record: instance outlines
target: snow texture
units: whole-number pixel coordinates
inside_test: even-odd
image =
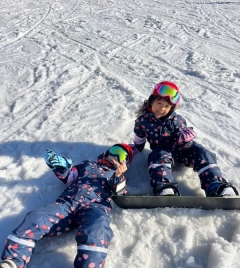
[[[178,112],[186,118],[188,125],[194,127],[197,141],[217,154],[218,163],[226,179],[240,189],[240,137],[239,133],[240,125],[240,1],[192,0],[127,0],[93,0],[89,1],[43,0],[34,1],[26,0],[1,0],[0,5],[0,123],[0,250],[2,251],[6,237],[22,220],[26,212],[54,201],[64,188],[45,164],[43,157],[46,148],[51,148],[60,155],[73,159],[76,163],[89,158],[94,159],[111,145],[120,142],[132,143],[136,108],[147,98],[155,83],[169,79],[178,85],[182,93],[182,100]],[[177,267],[196,268],[240,268],[240,211],[234,211],[162,208],[145,210],[123,210],[113,205],[111,226],[115,235],[110,245],[105,268],[173,268]],[[58,237],[42,239],[38,244],[28,268],[71,268],[76,251],[75,230]],[[141,154],[136,155],[132,165],[127,172],[129,193],[151,193],[146,163],[150,151],[148,145]],[[197,175],[190,169],[177,166],[173,173],[183,195],[203,195]]]

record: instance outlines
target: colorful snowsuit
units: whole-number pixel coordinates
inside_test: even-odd
[[[151,186],[155,189],[160,183],[168,183],[173,181],[172,171],[172,167],[174,164],[181,163],[188,167],[192,167],[195,172],[198,172],[201,184],[201,188],[205,191],[207,196],[212,195],[212,183],[217,187],[218,184],[226,181],[222,176],[221,172],[217,164],[216,155],[194,141],[185,142],[179,143],[179,137],[184,129],[187,125],[186,120],[175,112],[171,113],[168,117],[158,119],[155,115],[146,109],[144,114],[138,117],[135,121],[134,131],[135,135],[134,142],[136,146],[140,151],[144,148],[146,140],[148,141],[152,150],[148,157],[148,168],[150,176],[150,180]]]
[[[74,263],[74,268],[104,267],[104,264],[108,249],[108,245],[114,235],[110,227],[110,218],[109,213],[111,209],[110,203],[112,194],[116,186],[120,181],[125,180],[124,176],[117,178],[115,176],[115,171],[110,169],[106,165],[88,160],[73,167],[66,179],[63,175],[61,168],[54,171],[57,177],[65,183],[71,183],[56,200],[55,203],[39,208],[28,213],[22,223],[8,236],[2,256],[2,259],[7,258],[11,258],[16,264],[18,268],[25,268],[29,262],[37,241],[44,237],[57,236],[74,228],[79,228],[75,237],[77,244],[77,254]]]

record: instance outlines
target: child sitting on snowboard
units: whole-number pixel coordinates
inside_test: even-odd
[[[56,200],[56,202],[32,211],[28,213],[23,221],[7,238],[2,255],[3,260],[0,264],[0,268],[26,268],[29,262],[37,241],[44,237],[57,236],[74,228],[78,228],[75,239],[77,243],[77,253],[74,263],[74,268],[97,267],[104,267],[104,264],[108,249],[108,245],[113,236],[110,226],[110,218],[109,213],[111,209],[110,201],[113,194],[122,194],[126,192],[126,187],[125,178],[123,174],[127,169],[127,165],[131,163],[133,155],[131,147],[126,144],[116,144],[99,157],[97,162],[89,160],[84,161],[77,165],[73,166],[72,160],[58,156],[50,150],[46,150],[45,157],[46,163],[53,171],[60,181],[70,184]]]
[[[143,151],[147,139],[152,151],[148,157],[148,169],[150,176],[150,181],[154,195],[158,196],[167,195],[181,195],[176,183],[173,183],[172,168],[174,164],[181,163],[197,172],[200,179],[201,187],[205,192],[206,196],[213,197],[232,196],[239,195],[237,189],[225,179],[223,177],[217,164],[216,155],[210,151],[194,141],[195,135],[192,128],[187,126],[186,120],[182,116],[177,114],[175,111],[180,100],[180,92],[178,88],[174,83],[167,81],[156,84],[150,96],[137,111],[137,118],[135,121],[134,133],[135,133],[133,150]]]

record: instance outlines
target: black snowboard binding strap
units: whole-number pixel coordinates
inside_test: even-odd
[[[174,194],[167,194],[162,196],[179,196],[181,195],[179,190],[178,187],[177,183],[162,183],[158,185],[157,186],[157,187],[153,189],[153,192],[155,196],[160,196],[162,191],[165,189],[169,189],[169,188],[173,190]]]
[[[239,194],[236,188],[230,183],[222,183],[222,185],[221,183],[215,192],[212,196],[218,197],[222,197],[221,193],[223,192],[224,188],[226,188],[231,187],[235,193],[237,197],[238,195],[239,197]]]

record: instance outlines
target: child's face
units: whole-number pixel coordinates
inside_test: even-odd
[[[172,105],[168,103],[168,102],[163,99],[157,99],[153,102],[152,107],[152,111],[154,115],[158,118],[160,118],[166,116],[170,111],[172,107]]]

